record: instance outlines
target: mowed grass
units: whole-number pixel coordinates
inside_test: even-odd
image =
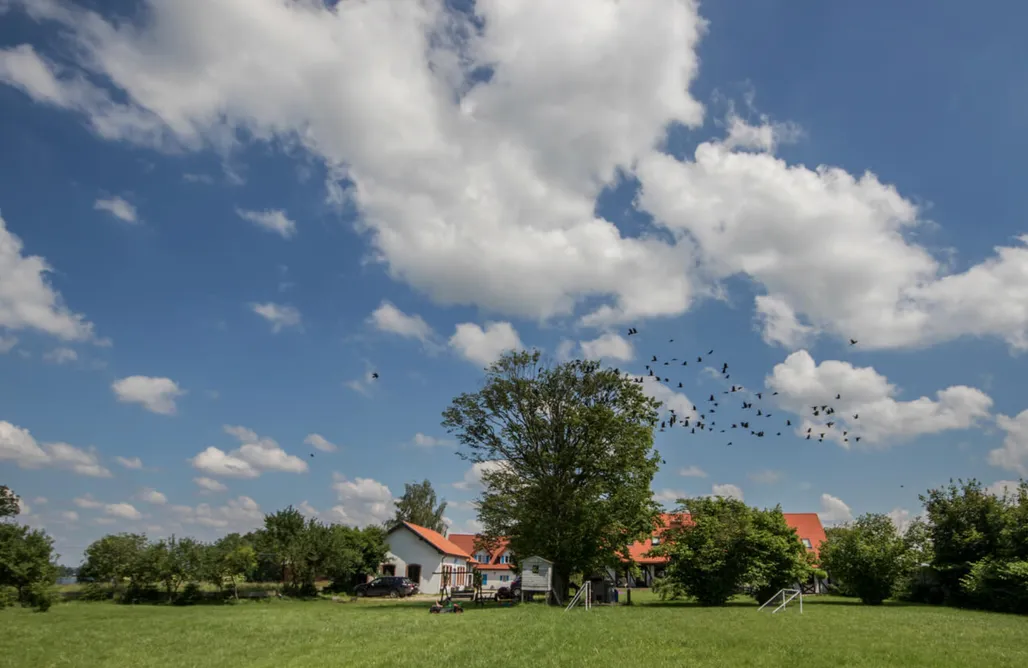
[[[432,666],[508,668],[551,666],[630,667],[647,666],[749,666],[974,667],[1028,666],[1028,618],[943,608],[891,604],[874,608],[835,598],[806,598],[802,615],[792,608],[772,616],[747,602],[716,609],[656,601],[645,592],[632,592],[637,605],[566,612],[535,603],[509,608],[469,608],[464,615],[429,615],[429,601],[361,601],[350,603],[283,601],[241,603],[233,606],[127,606],[109,603],[64,603],[44,615],[19,609],[0,611],[0,665],[20,668],[63,667],[199,668],[206,667],[290,668]]]

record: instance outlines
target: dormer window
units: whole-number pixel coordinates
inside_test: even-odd
[[[499,563],[503,564],[507,564],[511,563],[511,557],[508,553],[504,553],[500,558]]]
[[[813,549],[811,541],[807,538],[803,538],[802,541],[803,544],[806,549],[811,550]]]
[[[485,551],[476,553],[474,557],[477,562],[485,564],[485,563],[489,563],[489,555]]]
[[[651,539],[651,545],[656,546],[660,544],[660,537],[654,535]]]

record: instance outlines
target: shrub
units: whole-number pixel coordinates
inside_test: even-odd
[[[24,607],[30,607],[34,609],[38,612],[45,612],[50,609],[57,596],[56,591],[51,583],[44,581],[37,581],[22,590],[21,595],[21,605]]]
[[[174,602],[178,605],[192,605],[203,600],[205,595],[200,586],[194,582],[189,582],[183,589],[176,598]]]
[[[685,589],[681,584],[674,580],[666,578],[656,578],[651,585],[651,591],[657,594],[662,601],[669,600],[679,600],[687,597]]]
[[[162,592],[155,586],[151,584],[130,584],[117,600],[121,603],[126,604],[153,603],[159,602],[162,598]]]
[[[83,586],[78,597],[79,600],[92,602],[99,601],[104,601],[112,599],[114,595],[113,589],[109,586],[103,583],[95,582],[89,582]]]
[[[13,607],[18,601],[18,591],[15,587],[7,586],[0,586],[0,610],[1,610],[7,607]]]
[[[1009,561],[1005,562],[987,558],[974,563],[969,573],[960,580],[962,590],[968,598],[970,603],[976,607],[998,611],[1024,614],[1028,613],[1028,561]]]

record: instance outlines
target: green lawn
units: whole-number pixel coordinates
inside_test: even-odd
[[[427,602],[358,601],[354,603],[270,601],[241,603],[234,606],[126,606],[110,603],[64,603],[44,615],[19,609],[0,611],[0,665],[21,668],[54,667],[184,668],[236,666],[278,668],[433,666],[508,668],[551,666],[629,667],[656,666],[826,666],[983,667],[1028,666],[1028,618],[930,607],[891,605],[875,608],[855,605],[847,599],[806,598],[802,616],[793,608],[773,616],[749,603],[708,610],[689,605],[657,602],[642,592],[634,592],[635,606],[565,612],[536,603],[512,608],[469,609],[464,615],[429,615]]]

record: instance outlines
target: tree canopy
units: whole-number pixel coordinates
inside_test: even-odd
[[[397,523],[404,521],[431,529],[445,535],[446,527],[443,517],[447,504],[445,500],[437,504],[437,498],[436,493],[430,481],[426,479],[420,483],[406,483],[403,495],[395,502],[396,510],[393,521]]]
[[[20,512],[19,497],[8,487],[4,485],[0,485],[0,518],[17,516]]]
[[[788,525],[780,508],[760,510],[735,499],[721,497],[683,499],[676,513],[689,513],[689,522],[665,530],[662,543],[652,552],[670,557],[666,572],[664,587],[694,598],[702,605],[712,606],[723,605],[742,588],[749,588],[761,604],[780,590],[806,581],[813,572],[812,561],[794,529]]]
[[[832,533],[821,547],[821,561],[830,574],[844,582],[847,588],[865,604],[879,605],[892,596],[903,573],[910,567],[907,545],[890,518],[883,514],[867,514],[860,517],[850,526]]]
[[[553,366],[542,364],[540,352],[508,352],[487,368],[484,386],[478,392],[461,394],[444,413],[443,426],[458,438],[461,457],[481,465],[483,490],[479,500],[479,515],[486,541],[507,537],[514,555],[540,555],[551,560],[565,583],[572,572],[590,572],[598,567],[617,565],[630,543],[651,533],[659,507],[652,499],[651,482],[661,460],[653,448],[653,431],[660,403],[646,396],[638,385],[615,369],[602,368],[598,362],[576,360]]]

